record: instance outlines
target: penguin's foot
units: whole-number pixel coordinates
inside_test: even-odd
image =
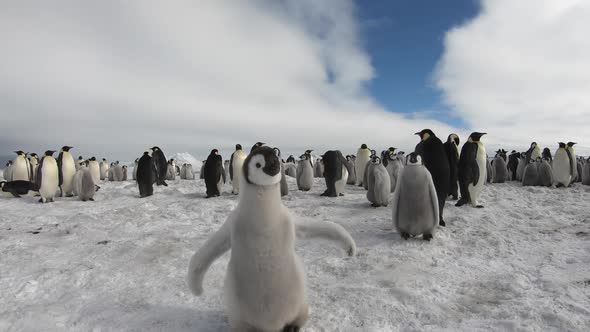
[[[288,325],[284,327],[282,331],[285,332],[298,332],[300,331],[300,327],[293,325]]]
[[[19,194],[12,192],[11,191],[12,196],[14,196],[16,198],[20,198],[21,196]]]
[[[375,208],[379,207],[379,205],[375,203],[372,203],[371,206]]]
[[[429,233],[424,233],[423,236],[423,240],[428,241],[430,241],[433,237],[433,235]]]
[[[445,227],[446,225],[445,221],[441,219],[440,221],[439,219],[439,224],[440,226]]]
[[[411,236],[407,233],[403,232],[400,234],[401,236],[404,240],[409,240],[407,239]]]
[[[90,201],[94,201],[94,199],[92,198],[87,199]]]
[[[457,203],[456,202],[455,206],[458,207],[462,206],[467,203],[465,200],[464,201],[462,197],[461,199],[459,199]]]
[[[452,195],[452,198],[450,199],[454,200],[458,200],[458,195]]]
[[[476,205],[476,208],[484,208],[484,206],[480,204]]]
[[[40,198],[39,201],[40,203],[44,203],[44,202],[43,198]]]
[[[339,196],[344,196],[344,194],[342,193],[340,193]]]
[[[71,194],[67,194],[69,195],[66,195],[66,197],[72,197],[75,195]]]

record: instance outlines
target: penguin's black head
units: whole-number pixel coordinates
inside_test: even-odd
[[[532,148],[533,148],[538,145],[537,144],[536,142],[532,142],[530,146]]]
[[[428,129],[424,129],[421,131],[414,134],[419,136],[423,142],[424,141],[431,137],[436,137],[436,135],[431,131],[433,130]]]
[[[312,154],[310,153],[314,151],[313,150],[307,150],[306,149],[305,154],[309,154],[307,155]]]
[[[560,148],[565,148],[566,146],[566,144],[562,142],[560,142],[558,143]]]
[[[91,161],[96,161],[96,156],[95,158],[94,156],[89,159]]]
[[[25,154],[23,151],[19,150],[20,151],[14,151],[18,156],[22,155],[26,155]]]
[[[101,161],[106,162],[106,159],[104,158],[101,159],[103,160]]]
[[[275,147],[276,148],[273,148],[274,151],[276,156],[279,158],[281,157],[281,153],[280,149],[279,149]]]
[[[83,160],[83,158],[84,157],[80,156],[79,155],[78,160]]]
[[[263,146],[250,153],[244,162],[243,169],[246,181],[251,184],[262,186],[267,186],[279,183],[281,178],[280,169],[280,161],[273,148]]]
[[[212,149],[210,155],[218,155],[218,150],[217,149],[213,149],[213,151]]]
[[[53,150],[49,150],[45,151],[44,155],[47,156],[54,156],[52,155],[56,152]]]
[[[368,148],[366,144],[362,144],[360,148],[363,149],[367,149]]]
[[[37,154],[35,153],[31,153],[30,156],[33,157],[37,157]]]
[[[155,146],[151,148],[153,151],[157,151],[161,149],[160,148],[156,146]]]
[[[422,165],[422,160],[419,154],[415,152],[411,152],[406,158],[406,165]]]
[[[12,165],[12,161],[8,161],[6,164],[7,167]]]
[[[377,155],[377,154],[376,150],[371,150],[371,157],[373,157]]]
[[[393,147],[389,147],[388,151],[393,152],[397,149]]]
[[[371,160],[372,164],[377,165],[381,163],[381,158],[375,155],[371,157]]]
[[[63,146],[62,149],[62,151],[66,152],[70,152],[68,151],[74,147],[67,146]]]
[[[482,136],[487,134],[488,133],[474,132],[469,136],[469,140],[473,142],[479,142]]]
[[[569,142],[568,141],[567,146],[572,147],[574,147],[572,146],[578,143],[573,142]]]
[[[6,183],[6,181],[0,181],[0,189],[3,188],[4,188],[4,186]]]
[[[459,146],[460,142],[459,136],[457,134],[453,133],[451,133],[448,137],[447,142],[450,142],[448,143],[454,142],[455,144],[455,145]]]
[[[241,144],[236,144],[235,149],[238,150],[242,150],[242,148]]]

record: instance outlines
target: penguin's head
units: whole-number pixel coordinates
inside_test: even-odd
[[[567,145],[568,147],[572,147],[576,144],[578,143],[572,142],[568,142]]]
[[[448,143],[454,142],[455,144],[455,145],[459,146],[460,142],[459,136],[457,134],[453,133],[451,133],[448,137],[447,142],[450,142]]]
[[[394,160],[397,155],[395,152],[395,150],[390,150],[388,154],[389,158],[389,159]]]
[[[280,149],[275,147],[274,149],[273,147],[273,151],[274,151],[276,156],[279,158],[281,157],[281,153]]]
[[[65,152],[70,152],[68,151],[74,147],[67,146],[63,146],[61,150]]]
[[[376,156],[372,156],[371,161],[371,162],[373,165],[377,165],[381,163],[381,158],[375,155]]]
[[[160,150],[160,148],[156,146],[152,147],[151,150],[155,152],[156,151]]]
[[[250,153],[251,153],[255,150],[265,145],[267,143],[261,142],[256,142],[252,147]]]
[[[217,149],[213,149],[212,151],[211,149],[210,155],[218,155],[218,150]]]
[[[275,152],[275,150],[269,147],[263,146],[250,153],[244,162],[243,169],[246,181],[251,184],[262,186],[268,186],[278,184],[281,179],[280,168],[281,168],[279,159]]]
[[[147,149],[149,150],[144,151],[143,155],[146,156],[150,157],[151,159],[153,151],[152,149]],[[139,161],[139,160],[140,159],[136,160]]]
[[[479,142],[482,136],[487,134],[488,133],[474,132],[469,136],[468,142]]]
[[[366,144],[361,144],[361,147],[359,148],[364,149],[368,149],[368,148]]]
[[[303,153],[308,155],[312,154],[310,153],[314,151],[312,150],[307,150]]]
[[[26,154],[22,151],[21,150],[17,151],[13,151],[19,156],[23,156]]]
[[[427,139],[431,137],[435,137],[435,134],[431,131],[433,130],[427,129],[423,129],[422,131],[415,133],[415,135],[419,135],[422,141],[426,141]]]
[[[102,158],[102,161],[104,162],[108,161],[104,158]]]
[[[3,189],[6,182],[7,181],[0,181],[0,189]]]
[[[417,166],[422,165],[422,160],[420,155],[414,152],[411,152],[406,158],[406,165],[409,166]]]
[[[536,142],[532,142],[530,146],[530,148],[534,148],[538,145],[537,144]]]
[[[376,150],[370,150],[371,154],[370,156],[373,157],[377,155],[377,154]]]
[[[558,142],[559,146],[559,148],[566,148],[566,144],[562,142]]]
[[[49,150],[45,151],[44,155],[47,156],[54,156],[52,155],[56,152],[53,150]]]
[[[94,156],[89,159],[91,161],[96,161],[96,156],[95,158]]]
[[[80,156],[79,155],[78,160],[83,160],[83,158],[84,157]]]
[[[242,150],[242,148],[241,144],[236,144],[235,147],[236,152],[238,150]]]

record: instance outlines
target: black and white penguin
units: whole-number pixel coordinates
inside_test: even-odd
[[[152,151],[152,160],[154,167],[156,171],[156,176],[155,180],[157,185],[162,185],[167,186],[167,183],[165,181],[167,173],[167,168],[168,164],[165,156],[163,152],[159,147],[156,146],[151,149]]]
[[[20,180],[26,181],[30,181],[31,177],[31,173],[29,164],[25,153],[19,150],[14,152],[18,155],[13,161],[12,164],[12,178],[7,180],[15,181]]]
[[[9,193],[13,196],[18,198],[22,195],[26,195],[30,192],[37,192],[38,190],[35,184],[29,181],[21,180],[14,181],[9,182],[5,181],[0,181],[0,187],[2,192]]]
[[[458,147],[460,143],[459,135],[453,133],[448,136],[447,141],[443,145],[449,162],[450,186],[450,190],[449,194],[453,200],[458,200],[458,168],[459,156]]]
[[[251,153],[255,150],[265,145],[267,143],[260,142],[258,142],[254,144],[251,149],[250,152]]]
[[[59,154],[57,159],[57,163],[59,171],[59,184],[61,192],[60,195],[67,197],[72,197],[73,195],[74,178],[76,173],[76,169],[75,165],[74,158],[69,151],[74,147],[68,146],[63,146]]]
[[[57,162],[53,157],[55,151],[49,150],[45,152],[44,156],[40,161],[38,174],[35,185],[36,188],[39,188],[39,191],[41,198],[39,201],[43,203],[49,202],[53,202],[59,185],[59,172]]]
[[[577,163],[577,159],[575,151],[573,147],[573,146],[578,143],[572,142],[568,142],[566,147],[566,151],[567,151],[570,158],[572,171],[572,178],[571,182],[577,182],[578,174]]]
[[[559,146],[555,153],[552,166],[553,172],[553,177],[556,187],[568,187],[573,181],[573,161],[568,151],[565,143],[559,141]]]
[[[281,179],[280,184],[281,196],[284,196],[288,195],[288,186],[286,178],[285,169],[284,163],[282,162],[280,149],[279,149],[275,147],[273,149],[278,158],[281,162]]]
[[[460,156],[458,174],[461,197],[455,206],[461,206],[469,202],[474,207],[482,208],[483,206],[478,201],[480,195],[487,177],[486,161],[487,157],[486,150],[480,138],[487,133],[473,132],[469,137],[467,142],[463,145]]]
[[[342,196],[347,182],[351,166],[339,150],[330,150],[323,154],[324,168],[324,176],[327,188],[321,196],[335,197]]]
[[[545,147],[542,152],[542,158],[547,160],[550,165],[551,165],[553,159],[552,156],[550,149],[547,147]]]
[[[100,181],[100,167],[99,163],[94,156],[89,159],[88,167],[95,183],[99,183]]]
[[[526,153],[526,160],[527,164],[528,164],[530,160],[536,161],[538,160],[536,159],[541,157],[541,151],[537,143],[536,142],[532,142],[529,149]]]
[[[232,194],[239,194],[239,188],[240,178],[242,174],[242,169],[243,163],[247,156],[247,155],[243,150],[241,144],[236,144],[235,149],[230,158],[229,169],[229,173],[230,179],[232,183]]]
[[[152,154],[153,150],[150,149],[143,154],[139,159],[136,169],[136,180],[138,185],[141,198],[147,197],[153,195],[154,173],[154,167],[153,163]]]
[[[511,181],[516,181],[516,176],[518,164],[518,160],[520,157],[520,153],[518,153],[514,149],[508,157],[508,161],[507,168],[508,169]]]
[[[104,157],[100,163],[99,162],[100,174],[100,180],[107,180],[108,178],[109,164],[105,158]]]
[[[362,144],[358,150],[356,155],[355,164],[356,186],[363,186],[364,175],[367,164],[370,160],[371,155],[371,151],[366,144]]]
[[[397,156],[395,152],[396,148],[391,147],[387,150],[382,152],[382,163],[385,167],[388,173],[390,180],[390,188],[391,192],[394,192],[397,183],[397,179],[402,168],[403,168],[402,163]]]
[[[288,163],[292,163],[295,164],[296,162],[296,161],[293,155],[291,155],[287,158],[286,162]]]
[[[450,192],[451,187],[450,180],[450,168],[447,154],[441,140],[429,129],[425,129],[415,134],[422,138],[415,148],[415,152],[420,155],[424,165],[429,171],[431,173],[434,185],[436,189],[439,205],[439,225],[445,226],[443,213],[446,199]]]
[[[363,186],[365,190],[368,190],[368,180],[369,176],[372,171],[373,165],[372,161],[374,157],[377,157],[377,153],[376,150],[371,150],[370,158],[368,162],[365,165],[364,173],[363,178]]]
[[[35,153],[31,153],[30,156],[30,163],[29,161],[30,166],[30,170],[31,178],[30,182],[35,182],[36,172],[37,174],[39,160],[37,154]]]
[[[350,169],[347,181],[347,184],[354,185],[355,185],[356,179],[356,172],[354,167],[355,163],[355,160],[352,155],[347,155],[346,158]]]
[[[524,186],[537,186],[539,183],[539,179],[538,166],[540,162],[540,158],[537,160],[529,160],[528,164],[525,168],[523,175],[522,184]]]
[[[386,169],[381,162],[381,160],[378,156],[374,155],[370,161],[371,165],[369,174],[367,180],[368,187],[366,196],[373,207],[387,206],[389,203],[389,197],[391,192],[389,175]]]
[[[312,164],[310,159],[312,155],[307,152],[301,155],[297,166],[296,175],[296,179],[297,185],[299,190],[305,191],[309,191],[313,185],[313,181],[314,177]]]
[[[78,196],[79,200],[84,201],[94,201],[94,196],[96,192],[100,187],[95,184],[91,174],[87,166],[81,166],[76,173],[74,179],[74,193]]]
[[[225,173],[223,167],[223,159],[218,153],[218,149],[213,149],[207,159],[204,170],[204,177],[206,185],[206,196],[207,198],[220,196],[223,183],[225,183]]]
[[[508,169],[506,163],[506,151],[502,150],[498,150],[495,157],[492,165],[493,171],[493,183],[504,183],[508,178]]]
[[[81,156],[79,156],[76,162],[76,171],[80,169],[81,166],[85,164],[85,161],[83,157]]]

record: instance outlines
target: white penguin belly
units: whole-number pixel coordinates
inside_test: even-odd
[[[236,152],[232,161],[232,173],[233,177],[232,182],[233,193],[238,193],[239,191],[239,186],[240,178],[242,174],[242,169],[245,158],[245,154],[239,154]]]
[[[42,175],[42,179],[41,186],[39,192],[42,198],[46,199],[53,199],[58,189],[59,180],[57,163],[53,160],[45,160],[43,164]]]
[[[62,165],[62,175],[63,181],[62,186],[62,190],[65,195],[71,195],[73,190],[74,177],[76,173],[75,166],[73,158],[64,158]]]
[[[348,179],[348,171],[347,169],[343,164],[342,169],[342,177],[338,180],[335,182],[335,186],[336,194],[339,195],[344,192],[344,189]]]
[[[470,184],[468,186],[472,206],[476,207],[479,203],[478,200],[483,188],[486,181],[487,175],[487,166],[486,161],[487,157],[485,149],[481,143],[478,143],[479,146],[476,158],[479,169],[479,177],[478,181],[476,185]]]
[[[572,179],[570,163],[569,158],[565,150],[561,149],[556,152],[553,162],[553,175],[555,184],[562,184],[568,187]]]
[[[100,169],[97,161],[91,161],[89,164],[89,169],[95,183],[100,183]]]
[[[19,156],[14,160],[14,162],[12,166],[12,181],[20,180],[29,181],[30,181],[29,174],[29,170],[27,166],[27,163],[23,157]]]

